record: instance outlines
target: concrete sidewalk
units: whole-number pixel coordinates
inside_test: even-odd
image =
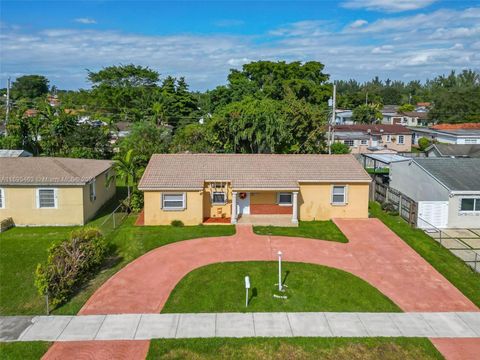
[[[442,338],[480,338],[480,312],[445,312],[441,313],[221,313],[175,314],[134,314],[70,316],[0,317],[0,341],[34,341],[39,340],[52,341],[116,340],[144,340],[160,338],[250,337],[419,337]]]

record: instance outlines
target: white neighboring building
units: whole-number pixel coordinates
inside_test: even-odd
[[[410,128],[413,132],[413,141],[412,139],[414,145],[418,144],[418,139],[424,137],[434,142],[444,143],[451,144],[467,144],[471,145],[480,144],[480,128],[476,129],[459,128],[457,129],[441,129],[429,128],[414,127]]]
[[[390,186],[418,202],[418,227],[423,228],[430,228],[434,226],[438,228],[480,228],[480,159],[470,158],[414,158],[409,161],[390,163]]]
[[[336,110],[335,113],[336,114],[335,119],[335,124],[338,125],[350,125],[354,124],[354,122],[352,118],[353,116],[353,111],[351,110]]]

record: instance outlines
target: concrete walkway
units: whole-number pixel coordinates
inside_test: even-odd
[[[132,262],[113,276],[95,292],[80,311],[79,315],[99,315],[124,313],[151,314],[160,313],[171,292],[179,281],[192,270],[212,263],[238,261],[275,261],[277,250],[284,252],[284,260],[325,265],[345,270],[365,280],[387,296],[406,312],[478,312],[478,308],[409,246],[378,219],[336,219],[336,223],[349,240],[347,244],[310,239],[275,236],[260,236],[253,233],[251,226],[238,225],[235,236],[197,239],[173,243],[153,250]],[[131,342],[131,359],[144,359],[148,348],[148,341],[131,341],[113,341],[86,341],[81,343],[82,351],[92,359],[100,359],[99,352],[104,352],[115,358],[121,358]],[[43,359],[65,359],[77,354],[80,342],[54,343]],[[452,360],[456,352],[467,348],[480,353],[480,340],[476,338],[470,346],[451,338],[442,343],[445,357]],[[432,342],[437,346],[436,339],[432,337]]]
[[[0,340],[15,341],[40,341],[135,340],[147,340],[159,338],[172,338],[181,339],[186,338],[235,337],[415,337],[450,338],[480,338],[480,312],[420,313],[319,313],[225,313],[177,314],[129,314],[107,315],[65,316],[40,316],[29,319],[25,317],[5,317],[0,319]]]

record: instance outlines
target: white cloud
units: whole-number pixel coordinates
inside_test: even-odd
[[[230,67],[240,68],[245,63],[258,60],[319,61],[326,65],[326,72],[331,74],[333,79],[352,79],[367,80],[377,75],[382,78],[403,79],[405,74],[410,78],[423,79],[448,72],[452,69],[460,70],[464,68],[480,69],[480,38],[477,31],[480,12],[473,8],[462,10],[439,10],[431,13],[406,16],[388,16],[355,28],[321,20],[311,20],[292,23],[262,34],[236,36],[218,35],[146,35],[112,31],[85,29],[46,29],[37,33],[4,25],[0,38],[2,48],[0,81],[4,81],[7,74],[43,74],[50,78],[52,83],[62,88],[87,87],[85,69],[97,70],[108,65],[132,63],[150,67],[159,71],[162,75],[185,76],[192,89],[201,90],[225,83]]]
[[[95,19],[86,17],[84,18],[77,18],[73,20],[76,22],[82,24],[95,24],[98,22]]]
[[[428,6],[432,4],[438,0],[348,0],[341,4],[343,7],[351,9],[365,9],[373,11],[395,12],[399,12],[420,9]]]
[[[389,54],[393,52],[394,47],[391,45],[381,45],[383,46],[376,47],[371,50],[372,54]]]
[[[350,28],[354,28],[353,29],[359,28],[369,23],[368,22],[368,21],[361,19],[357,19],[359,20],[356,20],[347,26]]]

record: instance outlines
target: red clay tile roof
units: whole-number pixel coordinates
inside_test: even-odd
[[[20,157],[16,158],[0,158],[0,185],[82,185],[87,183],[100,174],[112,167],[112,161],[106,160],[77,159],[69,158],[36,157]]]
[[[375,135],[388,134],[410,134],[413,132],[404,126],[400,125],[375,124],[374,124],[358,124],[354,125],[339,125],[335,126],[335,132],[367,132],[370,130],[371,133]]]
[[[314,182],[370,182],[371,178],[356,159],[351,155],[308,155],[252,154],[157,154],[152,156],[139,185],[139,189],[143,190],[192,189],[203,189],[205,181],[231,181],[234,189],[241,190],[268,189],[298,189],[299,181]]]
[[[431,126],[431,128],[438,130],[449,130],[468,129],[480,129],[480,123],[462,123],[460,124],[439,124]]]

